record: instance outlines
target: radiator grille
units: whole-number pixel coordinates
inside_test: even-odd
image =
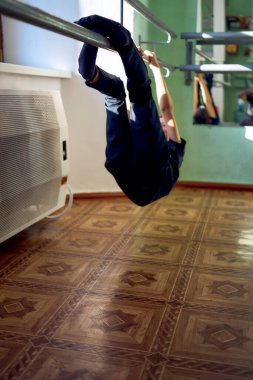
[[[50,210],[57,205],[61,181],[61,159],[60,131],[57,118],[53,96],[49,93],[39,92],[0,90],[0,237],[10,233]]]

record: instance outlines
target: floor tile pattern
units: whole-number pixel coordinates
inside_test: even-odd
[[[248,191],[205,189],[177,186],[169,196],[143,208],[136,206],[124,197],[101,199],[76,199],[71,210],[59,219],[44,219],[0,245],[0,378],[4,380],[81,380],[230,380],[253,379],[253,193]]]

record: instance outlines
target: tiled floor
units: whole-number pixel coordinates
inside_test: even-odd
[[[1,281],[0,304],[0,379],[53,380],[186,380],[228,380],[253,379],[253,192],[199,189],[178,187],[169,196],[145,208],[139,208],[125,198],[111,199],[89,199],[76,201],[71,211],[58,220],[45,219],[0,245],[0,269]]]

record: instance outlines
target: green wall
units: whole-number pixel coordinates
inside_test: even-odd
[[[232,87],[225,87],[225,104],[224,121],[234,121],[235,113],[238,107],[238,94],[247,88],[246,81],[238,79],[241,78],[246,78],[250,74],[240,73],[236,73],[231,76]],[[226,16],[249,16],[253,15],[253,1],[245,0],[227,0],[226,5]],[[233,64],[252,64],[252,57],[249,63],[249,57],[244,55],[245,49],[250,48],[252,49],[252,45],[238,45],[238,52],[234,55],[226,53],[226,63]]]
[[[222,127],[212,126],[192,126],[193,95],[193,85],[187,87],[184,83],[184,73],[178,70],[171,72],[170,77],[166,79],[168,87],[174,101],[176,118],[182,135],[187,141],[186,152],[184,161],[181,170],[180,181],[220,183],[225,184],[253,184],[252,180],[253,176],[252,164],[253,160],[253,142],[245,138],[245,129],[241,127],[231,126]],[[142,3],[148,7],[150,11],[166,23],[171,29],[177,33],[178,37],[167,45],[157,45],[156,51],[159,58],[173,65],[185,64],[185,41],[180,39],[180,32],[194,32],[196,23],[197,0],[142,0]],[[162,40],[166,39],[166,35],[140,15],[136,13],[135,18],[135,40],[138,41],[138,35],[141,34],[142,40]],[[153,49],[153,46],[143,45],[143,48]],[[154,86],[153,93],[155,94]]]

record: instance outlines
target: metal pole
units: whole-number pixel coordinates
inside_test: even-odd
[[[186,41],[186,63],[187,65],[191,65],[192,63],[192,57],[193,43],[190,41]],[[185,85],[190,85],[191,83],[191,72],[187,71],[186,70],[184,74],[185,80]]]
[[[141,14],[147,18],[150,21],[157,26],[162,30],[168,33],[172,38],[176,38],[177,36],[175,32],[174,32],[163,22],[149,11],[140,1],[136,0],[124,0],[130,5]]]
[[[0,0],[0,11],[3,15],[11,17],[19,20],[57,33],[86,43],[95,46],[111,50],[115,50],[107,38],[99,34],[82,27],[73,23],[69,22],[43,11],[39,9],[15,0]]]
[[[253,71],[253,65],[249,65],[231,64],[205,64],[201,65],[180,65],[179,68],[182,71],[204,72],[224,73],[225,72],[249,72]]]
[[[198,33],[200,32],[194,33],[181,33],[180,37],[182,38],[180,39],[196,39],[213,40],[211,39],[220,40],[247,40],[253,42],[253,31],[245,31],[241,32],[208,32]]]
[[[216,63],[216,61],[212,58],[207,55],[200,50],[196,48],[194,48],[194,52],[207,60],[213,63]]]
[[[173,66],[174,65],[169,65],[169,64],[159,59],[158,58],[158,62],[160,66],[161,67],[169,69],[170,71],[174,71],[177,67]]]
[[[218,39],[208,39],[196,40],[196,45],[222,45],[235,44],[237,45],[252,44],[253,40],[248,38],[248,39],[226,40]]]
[[[107,38],[99,34],[82,27],[73,23],[69,22],[43,11],[39,9],[15,0],[0,0],[0,12],[6,16],[14,18],[19,20],[57,33],[86,43],[95,46],[110,50],[115,50]],[[158,60],[162,67],[165,67],[171,70],[174,68],[172,66],[162,61]]]
[[[120,21],[121,25],[123,25],[124,19],[124,0],[120,0]]]

